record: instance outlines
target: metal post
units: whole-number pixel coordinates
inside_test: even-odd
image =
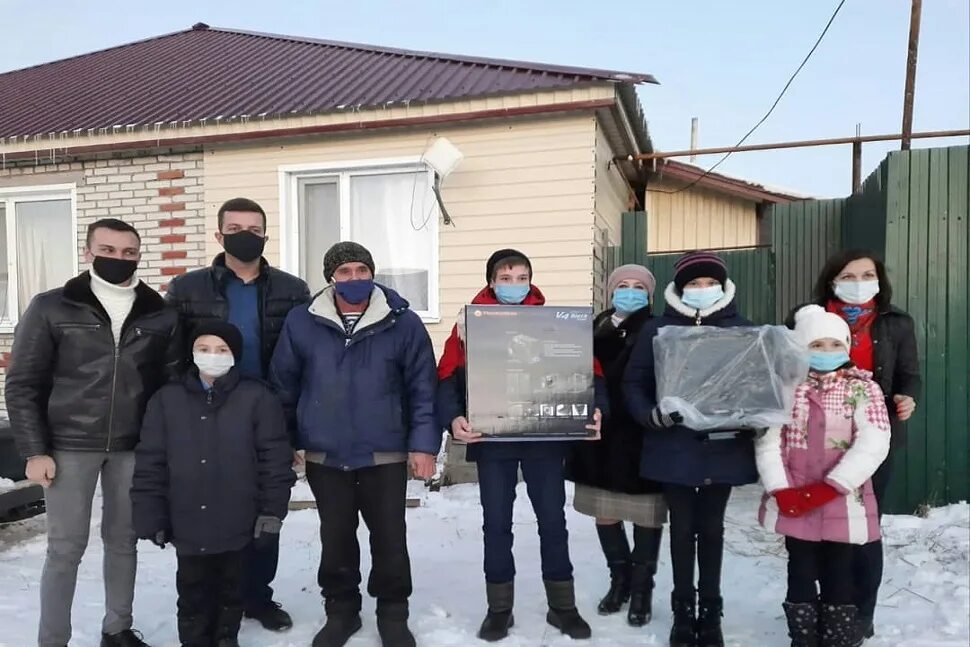
[[[862,158],[862,142],[857,139],[852,144],[852,193],[854,194],[859,192],[861,188]],[[856,137],[861,138],[861,124],[857,124],[856,129]]]
[[[698,117],[693,117],[691,121],[691,128],[690,147],[692,151],[698,149],[699,121]],[[695,162],[697,155],[690,155],[690,161],[691,163]]]
[[[920,28],[922,0],[912,0],[910,27],[904,96],[902,130],[901,150],[910,150],[913,116],[913,108],[915,92],[915,81],[917,65],[918,44]]]

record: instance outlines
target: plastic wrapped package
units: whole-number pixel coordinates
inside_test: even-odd
[[[790,423],[795,388],[806,379],[809,368],[809,351],[797,342],[793,332],[782,326],[720,328],[705,326],[664,326],[653,341],[658,405],[663,413],[679,412],[684,418],[684,426],[699,430],[714,429],[765,428]]]

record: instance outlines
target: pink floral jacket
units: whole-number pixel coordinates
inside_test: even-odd
[[[759,521],[767,529],[801,540],[865,544],[880,538],[877,506],[870,480],[871,476],[887,457],[890,441],[890,423],[883,393],[867,371],[851,368],[824,374],[810,373],[808,379],[796,389],[792,424],[770,430],[756,442],[756,456],[759,473],[766,492],[759,511]],[[771,493],[781,489],[803,486],[824,481],[844,495],[798,518],[779,516],[777,504]]]

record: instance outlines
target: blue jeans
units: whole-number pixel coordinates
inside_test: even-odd
[[[520,464],[526,485],[528,495],[537,518],[543,579],[551,581],[567,581],[572,579],[573,570],[568,551],[568,537],[564,511],[565,501],[564,470],[562,456],[544,458],[500,459],[495,460],[479,459],[477,463],[484,522],[484,568],[486,581],[490,583],[503,583],[513,581],[515,574],[512,527],[514,502]]]

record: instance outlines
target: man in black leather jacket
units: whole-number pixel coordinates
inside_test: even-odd
[[[174,279],[167,288],[167,301],[177,309],[184,327],[189,330],[199,323],[212,320],[229,321],[239,329],[243,337],[243,348],[239,368],[243,376],[265,380],[268,366],[287,315],[291,309],[310,300],[308,286],[303,280],[269,265],[261,255],[267,239],[265,213],[258,203],[245,198],[235,198],[224,203],[218,211],[216,238],[226,251],[215,258],[211,266],[190,272]],[[283,631],[292,627],[292,619],[273,599],[271,584],[276,574],[279,551],[278,542],[268,542],[257,548],[252,546],[244,562],[247,566],[244,582],[244,600],[246,617],[256,619],[268,630]]]
[[[100,478],[103,501],[101,532],[104,543],[105,615],[102,627],[101,647],[138,647],[146,644],[131,628],[136,563],[135,536],[132,528],[130,491],[134,466],[134,448],[138,441],[146,403],[178,363],[181,353],[177,316],[155,291],[133,276],[140,258],[140,239],[137,230],[118,219],[104,219],[88,228],[85,258],[93,267],[59,288],[35,296],[18,324],[6,376],[6,404],[17,447],[27,462],[26,477],[46,487],[48,550],[41,582],[40,647],[66,646],[71,638],[71,612],[78,566],[87,546],[95,488]]]

